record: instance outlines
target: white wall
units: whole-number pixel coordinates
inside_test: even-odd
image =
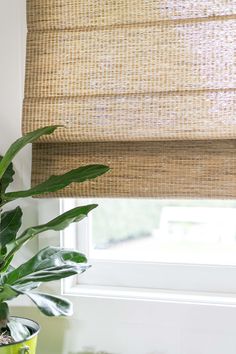
[[[3,154],[10,142],[12,142],[21,136],[21,112],[23,93],[24,60],[25,54],[24,55],[26,29],[25,24],[25,1],[19,0],[0,0],[0,130],[1,134],[0,145],[0,154]],[[18,174],[18,182],[21,186],[29,184],[29,173],[25,173],[24,171],[28,171],[30,164],[30,149],[26,149],[15,162]]]
[[[26,21],[25,0],[0,0],[0,155],[3,155],[6,150],[12,142],[21,136],[21,116],[23,93],[24,71],[25,46],[26,32]],[[14,160],[14,166],[16,173],[14,187],[18,189],[27,188],[30,183],[31,148],[27,146]],[[25,212],[25,216],[23,222],[23,226],[37,222],[36,206],[37,202],[28,202],[24,201],[21,204]],[[31,255],[31,250],[35,251],[37,248],[37,241],[30,243],[30,248],[25,248],[25,250],[19,254],[17,263]]]
[[[236,311],[235,307],[231,307],[161,302],[130,301],[126,300],[82,299],[72,298],[75,305],[75,316],[70,319],[47,319],[38,313],[35,309],[26,307],[18,307],[14,309],[15,313],[38,319],[43,327],[39,343],[38,354],[80,354],[83,348],[90,347],[116,354],[236,354]],[[25,34],[25,0],[0,0],[0,123],[0,152],[2,152],[11,141],[20,135],[20,125],[23,79],[22,81]],[[29,168],[30,151],[26,150],[16,161],[19,185],[26,187],[29,182]],[[26,207],[27,215],[27,222],[32,222],[29,212]],[[27,254],[36,247],[35,243],[27,250]]]

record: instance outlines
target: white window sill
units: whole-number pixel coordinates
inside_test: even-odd
[[[75,296],[79,297],[100,298],[108,299],[127,300],[154,301],[168,303],[195,304],[206,305],[223,306],[227,306],[236,307],[236,294],[214,293],[205,293],[174,291],[159,290],[131,288],[113,287],[100,286],[82,285],[77,285],[72,287],[67,291],[64,292],[64,295]]]

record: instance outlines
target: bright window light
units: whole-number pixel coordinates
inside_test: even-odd
[[[87,237],[89,237],[89,257],[93,259],[126,261],[145,262],[158,262],[203,264],[236,265],[236,201],[176,200],[129,199],[93,199],[82,201],[86,202],[98,203],[99,207],[91,213],[89,220],[89,231]]]
[[[67,292],[74,291],[79,294],[79,286],[83,285],[86,296],[90,296],[92,288],[95,296],[109,296],[111,288],[119,296],[119,291],[125,291],[127,298],[131,296],[129,292],[147,292],[161,290],[178,292],[219,294],[224,293],[230,294],[236,292],[236,286],[234,280],[236,276],[236,201],[218,200],[172,200],[138,199],[106,199],[102,198],[90,199],[61,199],[61,212],[76,206],[92,203],[96,203],[100,206],[89,213],[89,217],[76,224],[72,224],[62,234],[61,240],[64,247],[75,248],[86,254],[92,267],[80,277],[64,284]]]

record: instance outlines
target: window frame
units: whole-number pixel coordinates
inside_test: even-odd
[[[105,260],[96,260],[90,259],[91,269],[78,277],[71,278],[63,281],[62,288],[63,293],[67,295],[75,295],[85,297],[96,297],[122,299],[163,300],[171,301],[227,304],[230,303],[236,304],[236,281],[236,266],[168,263],[140,262],[115,261]],[[72,225],[61,233],[61,245],[64,247],[75,248],[86,254],[88,243],[85,236],[89,229],[89,217],[85,221]],[[69,207],[76,207],[76,200],[60,199],[59,204],[60,213],[64,211]],[[78,242],[77,234],[84,233],[82,244]]]

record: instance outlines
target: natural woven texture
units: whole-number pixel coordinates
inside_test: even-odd
[[[28,131],[36,129],[42,126],[58,124],[66,126],[66,129],[57,129],[53,136],[45,136],[42,141],[68,142],[85,141],[132,141],[169,140],[219,139],[236,137],[236,91],[228,90],[229,91],[201,92],[190,92],[174,94],[152,94],[128,96],[113,96],[70,98],[56,98],[26,99],[24,107],[24,116],[29,118],[24,123],[23,130]]]
[[[236,13],[236,5],[235,0],[156,0],[28,0],[28,25],[30,30],[71,29],[85,27],[95,27],[149,22],[178,19],[205,18],[215,16],[232,15]]]
[[[61,196],[191,197],[206,198],[236,198],[236,165],[235,142],[227,139],[236,139],[236,119],[234,114],[236,106],[236,0],[178,0],[27,0],[28,27],[25,92],[23,115],[23,131],[27,132],[42,126],[54,124],[63,124],[65,128],[58,129],[55,134],[47,137],[34,147],[33,162],[33,184],[40,182],[44,177],[76,167],[81,164],[104,163],[113,168],[111,173],[84,185],[74,185],[57,194]]]
[[[123,27],[104,30],[86,31],[71,31],[29,32],[27,46],[27,56],[25,98],[34,97],[70,97],[87,95],[148,93],[210,89],[222,89],[233,88],[235,84],[235,65],[233,49],[236,49],[236,20],[226,20],[205,21],[184,23],[178,22],[152,26]]]
[[[166,197],[192,198],[236,198],[236,141],[230,140],[225,141],[193,142],[189,141],[183,142],[151,142],[113,143],[73,143],[63,144],[59,143],[41,144],[35,144],[33,151],[33,184],[39,183],[48,177],[51,173],[60,174],[71,168],[90,163],[106,163],[112,168],[112,172],[89,182],[72,185],[61,192],[55,193],[51,196],[73,197],[77,196],[86,197],[155,197],[168,198]]]
[[[164,139],[193,139],[236,138],[235,120],[232,116],[235,106],[235,93],[236,71],[234,52],[236,48],[236,20],[227,17],[220,19],[182,22],[178,21],[114,28],[91,30],[78,30],[30,31],[28,36],[24,115],[23,120],[24,132],[31,130],[36,126],[50,124],[64,115],[62,119],[66,126],[72,127],[66,133],[49,137],[53,141],[80,141],[82,135],[83,141],[100,140],[118,140],[122,141]],[[90,132],[98,129],[98,135]],[[86,130],[83,122],[88,123]],[[58,115],[58,108],[62,113]],[[130,128],[128,134],[127,124]]]

